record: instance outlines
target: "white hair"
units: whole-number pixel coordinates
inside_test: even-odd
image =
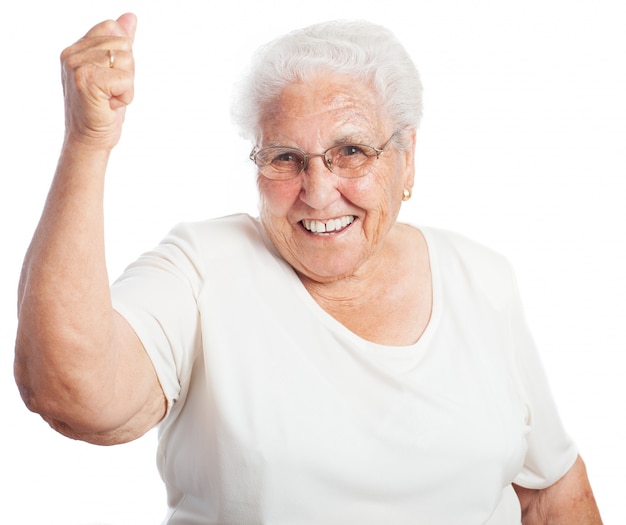
[[[232,108],[233,119],[243,137],[254,142],[259,139],[261,122],[264,109],[276,99],[287,84],[306,80],[326,71],[353,77],[357,80],[369,84],[380,96],[394,129],[398,132],[418,128],[422,110],[422,86],[416,67],[405,49],[392,32],[384,27],[364,21],[338,21],[317,24],[291,32],[261,47],[254,56],[247,76],[238,84]],[[404,142],[400,136],[399,142]]]

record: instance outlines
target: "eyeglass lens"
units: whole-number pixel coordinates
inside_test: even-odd
[[[283,177],[288,174],[295,176],[305,168],[311,158],[317,156],[323,157],[326,165],[333,172],[338,171],[353,170],[360,167],[370,158],[378,156],[378,151],[370,146],[349,144],[332,147],[321,154],[306,154],[300,150],[289,148],[266,148],[256,153],[255,160],[261,171],[271,177],[272,173],[279,174]],[[352,176],[347,173],[337,173],[344,176]]]

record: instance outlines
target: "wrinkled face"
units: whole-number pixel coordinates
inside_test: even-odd
[[[377,160],[374,156],[362,168],[363,176],[356,178],[342,178],[328,170],[322,157],[310,158],[306,170],[293,180],[275,181],[258,174],[261,220],[270,239],[279,252],[301,275],[318,282],[329,282],[360,274],[383,257],[386,238],[398,215],[404,189],[413,186],[413,142],[402,152],[392,142]],[[293,83],[287,86],[266,112],[262,121],[259,147],[280,146],[295,147],[310,153],[319,153],[337,144],[358,143],[381,148],[395,131],[383,111],[377,94],[368,86],[347,77],[327,74],[306,83]]]

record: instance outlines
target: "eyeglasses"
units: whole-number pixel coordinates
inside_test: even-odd
[[[257,149],[256,146],[250,154],[250,158],[257,166],[261,174],[271,180],[283,181],[292,179],[296,177],[307,168],[308,160],[313,157],[322,157],[328,170],[337,175],[344,178],[358,178],[365,174],[365,170],[358,170],[374,156],[377,160],[394,138],[395,132],[384,145],[378,148],[362,144],[342,144],[331,147],[321,153],[315,154],[306,153],[302,149],[278,146],[274,146]]]

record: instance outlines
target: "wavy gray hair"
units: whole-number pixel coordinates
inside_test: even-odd
[[[249,72],[237,86],[232,108],[233,121],[239,128],[241,136],[253,142],[259,141],[261,121],[264,109],[276,98],[287,84],[297,81],[306,81],[323,70],[351,76],[360,81],[368,83],[379,93],[395,130],[399,132],[417,128],[421,119],[422,107],[422,86],[416,67],[403,46],[391,31],[381,26],[363,21],[341,21],[337,20],[313,25],[287,34],[261,47],[253,57]],[[398,146],[402,146],[404,141],[399,135]]]

